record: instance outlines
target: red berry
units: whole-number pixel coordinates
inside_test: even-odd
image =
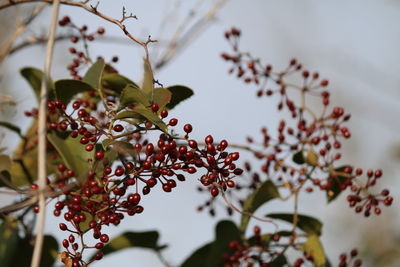
[[[100,241],[104,243],[107,243],[109,240],[109,236],[106,234],[102,234],[100,237]]]
[[[116,167],[115,174],[117,176],[122,176],[125,172],[125,171],[122,167],[118,167],[117,169]]]
[[[175,118],[171,118],[173,119],[170,119],[169,124],[171,126],[176,126],[178,122],[179,121]]]
[[[100,160],[104,158],[104,151],[100,150],[101,151],[97,151],[95,156],[97,160]]]
[[[124,128],[122,125],[118,124],[114,126],[113,129],[115,132],[121,132],[125,129]]]
[[[188,133],[192,132],[192,128],[193,129],[191,124],[185,124],[183,128],[183,130],[187,133]]]

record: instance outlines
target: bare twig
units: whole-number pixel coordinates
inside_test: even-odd
[[[172,59],[179,52],[186,47],[192,41],[208,26],[211,21],[215,19],[216,13],[225,5],[228,0],[218,0],[208,11],[208,12],[192,25],[190,28],[186,29],[189,22],[193,17],[192,14],[185,18],[172,36],[162,56],[156,61],[155,65],[155,69],[160,69]]]
[[[15,41],[20,35],[24,33],[28,25],[39,15],[46,5],[47,4],[43,3],[42,4],[36,7],[32,12],[25,20],[17,22],[17,24],[16,29],[12,35],[6,42],[3,46],[0,52],[0,63],[9,55],[13,45]]]
[[[46,183],[46,147],[47,139],[46,141],[47,130],[46,123],[48,90],[49,86],[48,82],[50,77],[52,59],[53,57],[53,51],[55,40],[56,31],[59,12],[60,0],[54,0],[53,5],[53,12],[50,26],[49,35],[47,46],[46,56],[44,69],[44,73],[41,85],[40,99],[39,103],[38,132],[38,180],[39,190],[38,188],[39,196],[39,211],[37,229],[34,250],[31,263],[31,267],[39,267],[44,237],[45,215],[46,205],[44,192],[47,186]]]

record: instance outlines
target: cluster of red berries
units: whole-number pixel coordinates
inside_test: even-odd
[[[261,129],[262,139],[256,143],[252,137],[247,138],[249,145],[246,149],[252,151],[255,157],[261,161],[260,171],[269,179],[277,181],[277,185],[291,190],[302,187],[307,183],[311,184],[304,189],[308,192],[312,192],[314,186],[327,192],[328,197],[334,197],[341,191],[351,188],[352,193],[348,198],[351,207],[357,206],[356,212],[364,211],[364,216],[369,216],[372,208],[376,214],[382,213],[378,205],[381,201],[386,205],[391,205],[393,197],[387,195],[383,198],[376,196],[368,191],[369,187],[375,185],[377,180],[382,174],[381,170],[367,172],[366,182],[362,184],[354,182],[363,173],[362,169],[348,165],[336,167],[342,155],[339,151],[342,146],[342,139],[349,139],[351,134],[348,128],[343,124],[352,117],[341,107],[329,108],[329,100],[330,94],[326,89],[328,81],[320,78],[317,72],[311,73],[304,68],[296,59],[292,59],[284,70],[276,73],[271,65],[264,65],[248,53],[241,52],[238,47],[240,32],[234,28],[224,34],[233,49],[233,54],[223,53],[221,58],[232,63],[233,67],[229,71],[247,83],[252,83],[260,88],[257,93],[258,96],[270,96],[278,94],[280,99],[277,109],[279,111],[286,107],[294,120],[293,126],[285,120],[280,120],[276,135],[271,135],[266,127]],[[321,98],[322,106],[318,113],[312,110],[306,102],[310,96]],[[299,85],[288,82],[289,76],[298,73],[303,82]],[[290,90],[296,90],[301,94],[298,101],[293,98]],[[287,159],[291,154],[292,162]],[[326,177],[321,179],[321,173]]]
[[[234,164],[239,159],[239,152],[230,153],[226,152],[228,145],[226,139],[216,144],[211,135],[207,136],[202,145],[188,136],[193,130],[192,124],[186,124],[182,127],[185,134],[184,137],[161,133],[155,143],[143,138],[149,130],[160,130],[151,121],[145,120],[136,124],[119,124],[98,107],[96,92],[87,92],[82,94],[68,105],[58,100],[49,101],[47,105],[48,111],[47,123],[49,131],[64,132],[74,139],[79,139],[79,143],[89,152],[94,151],[88,161],[86,179],[78,186],[75,172],[61,163],[47,181],[50,190],[61,192],[54,206],[54,216],[63,216],[66,223],[60,223],[60,230],[70,232],[70,237],[62,241],[65,249],[64,260],[72,260],[72,266],[85,266],[89,263],[83,259],[84,249],[93,248],[99,250],[94,260],[103,258],[101,250],[110,239],[104,231],[106,225],[119,225],[126,215],[131,216],[142,213],[144,208],[140,203],[143,195],[148,195],[158,183],[164,192],[171,192],[177,185],[176,181],[185,181],[185,176],[202,170],[206,173],[199,178],[202,185],[207,187],[213,197],[217,196],[220,190],[224,191],[236,185],[231,179],[244,172]],[[157,104],[153,103],[147,108],[162,120],[166,120],[168,113],[166,109],[161,110]],[[98,242],[92,245],[84,243],[83,234],[91,234]],[[165,124],[171,127],[177,126],[178,122],[177,118],[172,118]],[[105,139],[112,140],[109,146],[100,145]],[[107,98],[108,102],[116,103],[118,98]],[[122,144],[127,151],[119,149],[118,144]],[[37,189],[37,185],[33,184],[31,189]],[[54,150],[49,143],[48,150]],[[35,115],[34,111],[26,115]],[[34,211],[40,210],[36,206]]]
[[[80,69],[85,66],[92,61],[89,55],[87,46],[88,46],[87,42],[93,41],[98,37],[104,35],[105,31],[104,27],[99,27],[96,31],[88,33],[88,26],[84,25],[80,27],[72,22],[69,16],[65,16],[58,22],[61,27],[66,27],[70,28],[74,32],[76,32],[76,34],[70,37],[70,42],[75,45],[82,41],[84,46],[83,49],[78,49],[73,46],[69,48],[69,52],[74,56],[71,64],[66,68],[70,71],[70,75],[75,79],[80,80],[83,78],[79,74]],[[111,59],[114,63],[118,62],[118,58],[119,57],[115,56]]]
[[[357,249],[352,249],[350,253],[349,254],[343,253],[339,256],[339,267],[358,267],[362,266],[362,260],[356,258],[358,254],[358,253]]]

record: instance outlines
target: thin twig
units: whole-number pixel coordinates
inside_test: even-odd
[[[50,77],[52,59],[53,57],[53,51],[55,40],[59,12],[60,0],[54,0],[53,5],[53,12],[50,25],[44,70],[44,73],[41,85],[38,121],[38,172],[39,212],[38,217],[37,232],[35,240],[34,250],[31,263],[31,267],[40,267],[40,262],[42,249],[44,236],[45,216],[46,205],[44,192],[47,186],[46,183],[46,142],[47,144],[46,136],[47,130],[46,123],[48,90],[49,86],[48,82]]]
[[[16,29],[12,35],[6,42],[3,46],[0,52],[0,63],[9,55],[13,45],[15,41],[20,35],[24,33],[28,25],[39,15],[46,5],[47,4],[43,3],[34,9],[29,17],[23,21],[17,23]]]

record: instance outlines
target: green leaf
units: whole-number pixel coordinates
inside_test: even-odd
[[[74,96],[82,92],[95,91],[95,89],[89,84],[83,81],[71,79],[63,79],[55,82],[55,86],[56,92],[58,99],[59,100],[66,104],[68,104]]]
[[[304,164],[305,162],[304,156],[303,155],[303,151],[301,150],[299,151],[294,154],[292,159],[293,161],[294,162],[300,165]]]
[[[0,171],[0,187],[5,187],[14,188],[16,187],[12,184],[10,172],[6,170],[2,170],[4,171]]]
[[[138,85],[126,77],[121,75],[117,73],[105,73],[103,74],[102,83],[102,87],[105,88],[109,89],[116,92],[120,94],[123,89],[129,84],[133,86],[138,88]]]
[[[10,264],[13,258],[17,248],[18,234],[18,225],[16,220],[9,216],[6,216],[0,227],[0,266],[11,266]]]
[[[194,94],[192,89],[189,88],[185,86],[179,85],[175,85],[167,88],[172,94],[171,100],[170,101],[167,105],[166,107],[169,109],[171,109],[173,108],[181,102],[189,98]]]
[[[285,256],[284,255],[280,255],[278,256],[270,262],[268,266],[271,267],[279,267],[286,266],[287,262],[287,260]]]
[[[3,121],[0,121],[0,126],[9,129],[9,130],[14,132],[20,136],[21,136],[21,131],[19,127],[11,123]]]
[[[343,190],[340,189],[340,185],[344,184],[349,178],[342,176],[332,176],[328,177],[328,184],[330,184],[331,185],[329,189],[325,192],[327,192],[327,202],[329,203],[335,199],[340,195]],[[335,171],[340,172],[344,172],[344,170],[349,166],[342,166],[337,168],[336,167]]]
[[[306,163],[312,166],[317,166],[318,164],[318,156],[314,150],[310,149],[309,150],[308,148],[307,153],[305,160]]]
[[[230,242],[235,240],[240,241],[240,232],[234,223],[230,221],[225,220],[218,223],[216,227],[216,233],[215,240],[203,246],[197,250],[190,256],[185,260],[181,267],[191,267],[214,266],[223,266],[224,261],[222,256],[226,253],[232,252],[232,250],[229,246]]]
[[[164,106],[165,106],[170,102],[172,95],[172,93],[168,90],[164,88],[155,88],[153,94],[153,103],[157,103],[159,106],[160,110],[162,110]]]
[[[202,267],[206,266],[207,256],[209,255],[213,242],[211,242],[204,245],[195,251],[182,263],[181,267]]]
[[[147,231],[145,232],[126,232],[122,234],[111,239],[111,241],[107,244],[106,244],[102,250],[105,256],[114,252],[120,251],[124,249],[133,248],[144,248],[151,249],[155,251],[159,251],[167,247],[166,245],[158,245],[159,233],[156,231]],[[91,255],[91,259],[93,259],[95,255]]]
[[[10,171],[12,164],[12,162],[9,156],[7,155],[0,155],[0,171]]]
[[[59,249],[57,240],[53,236],[45,235],[44,237],[43,246],[40,264],[41,267],[52,267],[56,261],[58,257],[58,253]],[[33,246],[31,241],[25,238],[18,240],[18,251],[14,255],[10,266],[30,266],[32,256],[33,252]]]
[[[154,87],[154,79],[150,63],[147,59],[144,59],[144,74],[142,86],[142,89],[144,93],[149,94],[153,91]]]
[[[272,181],[268,180],[262,184],[248,197],[244,203],[243,207],[243,211],[253,213],[262,205],[267,202],[275,198],[279,198],[280,196],[279,192],[275,185]],[[244,233],[251,217],[247,215],[242,215],[241,219],[241,223],[239,229]]]
[[[132,144],[128,142],[124,141],[114,141],[110,143],[106,142],[109,144],[106,146],[111,146],[112,150],[116,151],[118,154],[126,156],[131,156],[136,153]],[[108,138],[107,140],[109,140]]]
[[[26,80],[30,85],[33,90],[34,93],[39,104],[40,97],[40,93],[42,80],[44,75],[42,71],[36,68],[32,67],[26,67],[22,69],[21,69],[20,73]],[[49,94],[49,99],[54,99],[54,91],[52,90],[54,87],[53,83],[50,79],[49,83],[50,87]]]
[[[93,158],[93,152],[87,152],[84,146],[79,142],[79,138],[75,138],[69,137],[65,139],[59,137],[54,133],[48,134],[48,139],[60,155],[67,167],[75,172],[75,176],[79,182],[83,182],[87,177],[90,167],[88,160],[89,159]]]
[[[141,108],[136,108],[132,110],[126,110],[119,113],[113,119],[117,120],[125,118],[136,118],[136,119],[140,118],[144,118],[149,121],[151,122],[163,131],[163,132],[168,133],[168,129],[166,124],[162,121],[158,115],[147,109]]]
[[[101,81],[105,65],[104,59],[100,58],[89,68],[89,69],[86,73],[83,78],[83,82],[84,82],[90,85],[94,88],[98,90],[100,90],[101,85]]]
[[[317,235],[310,235],[307,240],[303,245],[302,250],[312,255],[314,262],[315,266],[320,267],[324,267],[326,263],[326,259],[323,247]]]
[[[122,90],[120,98],[120,104],[119,109],[122,109],[127,106],[133,104],[141,104],[146,107],[150,106],[150,103],[147,95],[143,93],[143,91],[139,88],[133,84],[129,84]]]
[[[309,234],[312,234],[320,236],[321,234],[322,228],[322,224],[318,219],[305,215],[298,214],[298,220],[297,227]],[[285,213],[270,213],[272,214],[267,214],[266,217],[282,220],[291,223],[293,223],[294,216],[293,214]]]

